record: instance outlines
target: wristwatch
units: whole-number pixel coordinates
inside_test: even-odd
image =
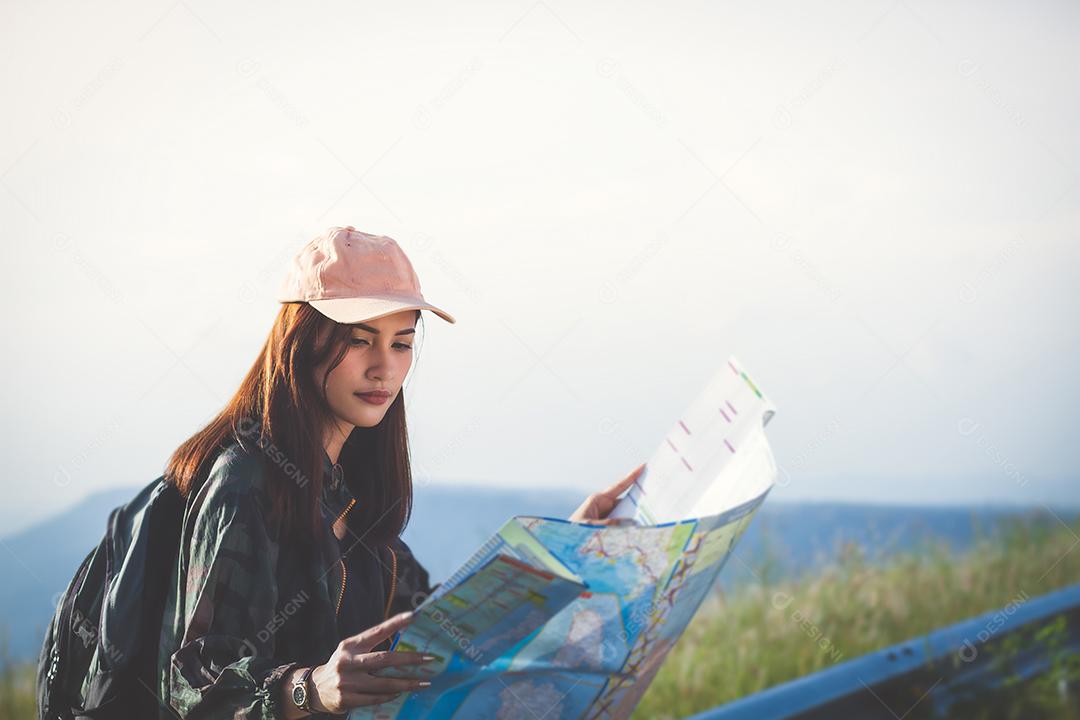
[[[294,683],[292,687],[291,696],[294,705],[298,708],[308,712],[315,712],[309,705],[310,697],[307,685],[308,678],[315,668],[315,665],[307,668],[299,678]]]

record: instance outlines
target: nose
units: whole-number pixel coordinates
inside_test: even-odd
[[[368,377],[374,381],[387,382],[393,378],[392,364],[388,359],[391,350],[380,348],[373,348],[374,351],[367,356],[371,359],[371,364],[368,369]]]

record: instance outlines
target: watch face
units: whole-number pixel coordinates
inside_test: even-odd
[[[302,685],[295,685],[292,690],[292,697],[295,704],[299,707],[303,707],[306,700],[306,688]]]

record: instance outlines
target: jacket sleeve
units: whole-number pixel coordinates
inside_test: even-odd
[[[250,481],[236,463],[217,465],[203,486],[206,493],[191,526],[186,579],[181,576],[183,629],[178,650],[169,658],[169,702],[182,718],[244,718],[266,720],[282,717],[279,700],[283,677],[298,664],[275,655],[274,618],[279,599],[276,572],[278,546],[269,536],[263,510]]]

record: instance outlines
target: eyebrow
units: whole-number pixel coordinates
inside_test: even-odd
[[[363,323],[350,323],[349,326],[357,328],[376,335],[380,334],[379,330]],[[415,328],[408,328],[398,331],[395,336],[415,333]]]

